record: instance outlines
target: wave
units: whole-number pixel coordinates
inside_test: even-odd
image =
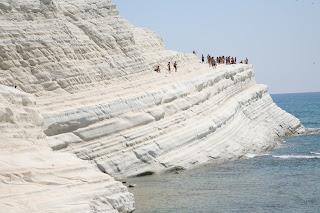
[[[272,157],[276,158],[285,159],[320,159],[320,155],[273,155]]]
[[[307,128],[306,127],[305,132],[303,135],[320,135],[320,128]]]
[[[255,154],[249,153],[245,155],[245,157],[251,159],[252,158],[265,156],[269,156],[271,154]]]
[[[316,155],[320,155],[320,153],[318,152],[310,152],[310,154]]]

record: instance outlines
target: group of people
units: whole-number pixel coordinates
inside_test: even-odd
[[[178,70],[178,66],[176,60],[173,64],[173,68],[175,71],[176,73]],[[170,74],[172,69],[171,63],[172,62],[168,62],[167,66],[167,70],[168,70]],[[161,72],[160,67],[160,65],[157,65],[154,71],[160,73]]]
[[[218,64],[225,64],[229,65],[233,64],[237,64],[237,57],[227,56],[222,56],[216,57],[216,58],[208,54],[207,57],[207,63],[208,63],[210,67],[216,68]],[[171,74],[172,67],[172,63],[170,62],[169,61],[167,65],[167,69]],[[248,58],[244,59],[246,60],[242,60],[241,59],[240,64],[248,64],[249,62]],[[175,61],[173,64],[173,69],[174,69],[176,73],[178,69],[177,65],[177,62]],[[159,73],[161,72],[160,67],[160,65],[157,65],[154,70],[154,71]],[[205,63],[205,58],[203,54],[202,53],[201,62],[204,63]],[[194,50],[193,52],[196,56],[196,52]]]
[[[221,62],[217,59],[219,59],[217,56],[216,60],[212,55],[211,57],[208,53],[207,58],[207,63],[214,68],[217,66],[217,63]],[[204,55],[202,53],[202,63],[206,62],[205,61]]]
[[[246,60],[241,60],[240,63],[243,64],[249,64],[248,58],[244,59]]]
[[[216,57],[210,56],[208,53],[207,58],[207,63],[211,66],[215,68],[217,65],[218,64],[226,64],[228,65],[233,64],[237,64],[237,59],[236,57],[226,56],[221,56],[214,58]],[[241,61],[240,63],[243,64],[248,64],[249,62],[247,58],[246,59]],[[201,59],[202,63],[205,63],[205,58],[203,54]],[[195,54],[195,50],[193,53]]]

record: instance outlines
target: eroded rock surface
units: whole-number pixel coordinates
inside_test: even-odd
[[[265,151],[274,147],[282,137],[305,132],[299,120],[276,106],[268,93],[266,86],[257,84],[254,78],[254,71],[252,65],[219,65],[217,69],[209,68],[207,64],[201,64],[195,55],[180,53],[165,49],[162,40],[152,32],[133,26],[121,17],[110,0],[1,0],[0,8],[0,84],[12,87],[17,84],[17,90],[2,86],[0,90],[1,104],[0,112],[1,132],[1,165],[0,182],[1,186],[0,207],[8,212],[24,212],[25,208],[33,212],[129,212],[133,210],[133,198],[126,188],[109,176],[120,177],[148,175],[164,171],[175,171],[190,168],[208,162],[219,162],[239,158],[248,153]],[[166,66],[169,61],[178,61],[178,72],[167,73]],[[161,73],[153,72],[155,65],[160,65]]]
[[[101,172],[96,165],[89,162],[81,160],[71,153],[53,152],[50,148],[47,142],[48,141],[42,130],[42,118],[38,113],[36,109],[35,100],[29,95],[23,92],[4,86],[0,86],[0,188],[0,206],[1,212],[23,213],[28,212],[54,212],[58,213],[63,212],[130,212],[134,210],[134,202],[133,195],[127,191],[127,188],[120,183],[116,181],[110,176]]]

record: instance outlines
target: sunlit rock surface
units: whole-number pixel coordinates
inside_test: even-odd
[[[1,131],[0,138],[0,207],[1,211],[10,212],[124,212],[128,212],[134,209],[133,197],[121,183],[116,181],[108,175],[100,172],[96,165],[89,162],[81,160],[74,155],[68,153],[54,152],[48,146],[46,138],[41,128],[42,124],[42,118],[35,109],[35,101],[30,95],[8,87],[0,86],[0,127]]]
[[[266,86],[255,83],[253,66],[249,65],[219,65],[217,69],[212,69],[206,64],[201,64],[195,55],[180,53],[165,49],[162,40],[152,32],[131,25],[119,15],[115,6],[109,0],[1,0],[0,5],[0,80],[1,88],[0,122],[1,126],[0,163],[0,208],[10,212],[61,212],[131,212],[134,208],[134,201],[132,196],[121,183],[115,181],[109,175],[119,178],[190,168],[209,162],[217,163],[243,157],[246,153],[261,152],[272,148],[284,137],[305,131],[299,120],[276,106],[268,93]],[[167,61],[178,62],[178,72],[167,72]],[[155,65],[160,65],[161,73],[153,72]]]

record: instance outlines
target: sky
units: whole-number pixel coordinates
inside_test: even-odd
[[[255,69],[257,82],[268,85],[271,93],[320,92],[320,0],[230,0],[226,1],[208,0],[133,0],[112,0],[118,7],[121,15],[135,25],[148,28],[158,33],[162,37],[167,48],[183,52],[191,52],[195,49],[198,54],[225,55],[237,56],[238,59],[248,57]]]

